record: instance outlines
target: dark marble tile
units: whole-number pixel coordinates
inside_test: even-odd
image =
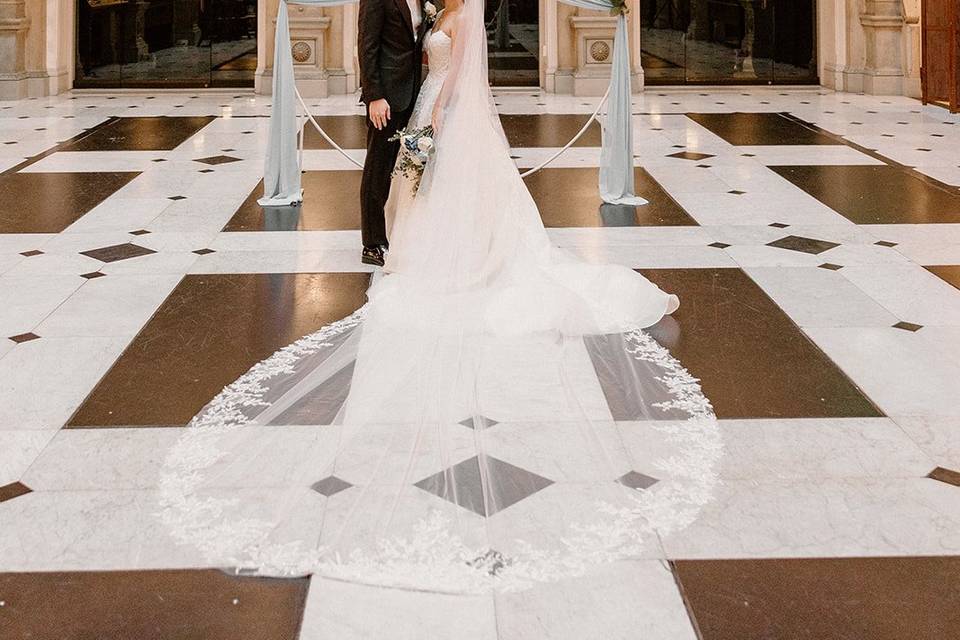
[[[161,115],[160,117],[120,117],[90,131],[88,135],[82,136],[59,149],[65,151],[172,150],[217,118],[210,116],[170,117]]]
[[[360,208],[359,189],[362,175],[360,171],[346,170],[342,171],[308,171],[302,174],[302,185],[304,192],[304,202],[297,206],[264,208],[256,203],[263,193],[262,181],[256,186],[225,227],[223,231],[265,231],[310,230],[358,230],[360,222]]]
[[[720,418],[792,418],[882,416],[880,412],[858,388],[790,319],[742,270],[734,268],[707,269],[656,269],[640,271],[664,290],[677,294],[682,302],[679,310],[650,329],[651,335],[668,348],[693,375],[701,380],[703,390]]]
[[[901,167],[882,165],[832,165],[828,166],[770,166],[771,169],[856,224],[939,223],[960,223],[960,196],[910,173]]]
[[[926,477],[955,486],[960,487],[960,472],[942,467],[937,467]]]
[[[341,479],[335,476],[329,476],[311,485],[311,489],[326,497],[330,497],[353,486],[352,484]]]
[[[689,611],[703,640],[942,640],[960,637],[960,590],[955,588],[956,576],[960,574],[960,557],[885,557],[863,558],[730,560],[681,560],[672,563]]]
[[[360,273],[329,274],[250,274],[186,275],[88,397],[68,423],[68,427],[145,426],[181,426],[187,423],[207,402],[256,363],[299,338],[352,313],[364,303],[369,274]]]
[[[19,573],[0,573],[0,598],[5,604],[0,610],[0,625],[4,638],[21,638],[77,640],[237,640],[297,640],[310,579],[274,579],[231,576],[216,570],[147,571]]]
[[[546,168],[526,178],[525,181],[538,206],[545,226],[550,227],[643,226],[693,226],[697,224],[643,168],[637,167],[635,171],[635,192],[650,202],[638,207],[626,207],[622,205],[605,205],[600,198],[598,188],[598,168]]]
[[[567,144],[588,120],[590,114],[501,114],[500,119],[511,147],[561,147]],[[573,146],[580,147],[601,147],[601,129],[595,121]]]
[[[941,265],[939,266],[929,266],[925,268],[936,276],[960,290],[960,265]]]
[[[704,153],[684,151],[670,154],[666,157],[696,161],[714,157],[713,155]],[[709,165],[696,165],[700,168],[709,168]]]
[[[838,246],[839,244],[827,241],[792,235],[767,243],[767,246],[816,255]]]
[[[922,325],[904,321],[900,321],[893,325],[892,324],[893,328],[896,328],[912,332],[915,332],[923,328]]]
[[[62,173],[20,173],[0,175],[0,233],[59,233],[137,176],[138,172]]]
[[[108,263],[156,253],[154,250],[131,243],[125,243],[79,252],[83,255]]]
[[[500,119],[511,146],[516,147],[561,147],[567,144],[586,122],[590,114],[501,114]],[[358,149],[366,147],[367,126],[364,115],[354,116],[316,116],[318,123],[337,144],[346,149]],[[333,148],[315,129],[312,125],[307,124],[304,145],[305,149],[329,149]],[[601,147],[601,131],[598,123],[593,123],[574,146],[591,147]]]
[[[659,480],[650,476],[634,471],[630,471],[616,480],[624,485],[634,489],[647,489],[656,484]]]
[[[315,116],[316,121],[333,140],[344,149],[366,149],[367,128],[365,116],[359,115],[351,116]],[[304,149],[334,149],[331,145],[324,139],[312,124],[308,122],[305,126]]]
[[[604,204],[598,192],[598,170],[594,168],[576,168],[544,169],[525,179],[546,227],[643,226],[672,226],[697,224],[644,169],[637,167],[635,171],[636,192],[650,201],[641,207]],[[262,208],[256,202],[262,194],[262,184],[257,185],[225,227],[224,231],[299,230],[359,230],[360,214],[359,194],[361,171],[308,171],[303,174],[304,202],[298,206]]]
[[[208,157],[195,159],[194,161],[200,163],[211,165],[215,165],[231,163],[240,161],[241,159],[235,157],[224,155],[217,155]]]
[[[29,333],[25,333],[12,336],[8,336],[10,340],[16,343],[22,343],[38,339],[41,337],[31,332],[27,332]]]
[[[521,468],[488,455],[485,462],[485,469],[481,470],[478,458],[475,456],[417,482],[414,486],[483,516],[491,516],[551,485],[553,481]]]
[[[698,123],[731,144],[741,146],[772,145],[835,145],[841,143],[834,139],[805,126],[794,120],[777,113],[686,113],[687,117]]]
[[[0,486],[0,502],[8,501],[30,493],[32,492],[32,489],[20,482],[14,482],[6,485]],[[0,596],[0,600],[2,600],[2,596]]]
[[[823,269],[834,271],[836,271],[843,268],[843,265],[840,265],[832,263],[824,263],[818,266]]]

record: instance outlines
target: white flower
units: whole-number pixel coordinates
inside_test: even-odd
[[[428,1],[423,6],[424,12],[428,19],[433,19],[437,16],[438,11],[436,7],[433,3]]]
[[[417,142],[417,148],[422,152],[427,153],[431,151],[433,147],[433,139],[426,136],[422,136]]]

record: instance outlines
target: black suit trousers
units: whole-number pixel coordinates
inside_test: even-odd
[[[361,185],[361,229],[363,246],[368,247],[388,244],[385,225],[384,207],[388,199],[392,173],[400,147],[400,142],[388,140],[399,130],[406,126],[412,112],[412,105],[402,112],[392,111],[390,119],[385,127],[379,130],[375,128],[369,118],[369,107],[367,111],[367,145]]]

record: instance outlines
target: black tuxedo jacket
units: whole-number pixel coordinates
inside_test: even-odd
[[[414,37],[411,15],[406,0],[360,0],[358,28],[358,51],[361,86],[361,100],[367,104],[382,98],[386,99],[393,111],[402,112],[412,107],[421,82],[422,42],[428,27],[425,15],[420,27],[418,37]]]

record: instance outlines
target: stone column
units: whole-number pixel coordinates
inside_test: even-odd
[[[0,0],[0,99],[18,99],[26,97],[28,92],[28,77],[26,66],[25,44],[30,22],[26,16],[24,0]]]
[[[903,13],[902,0],[866,0],[864,12],[860,14],[860,22],[864,29],[865,45],[865,63],[863,85],[863,92],[870,94],[888,94],[899,95],[903,93],[903,85],[904,71],[902,37],[905,24]]]

